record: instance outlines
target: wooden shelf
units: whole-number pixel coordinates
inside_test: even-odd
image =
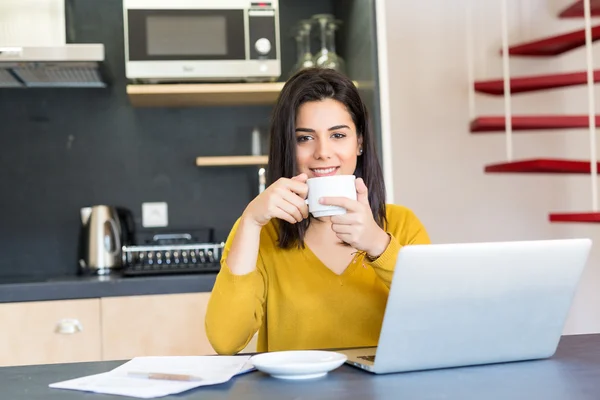
[[[559,15],[560,18],[584,17],[584,5],[583,0],[577,0],[574,4],[564,9]],[[592,17],[596,16],[600,16],[600,0],[590,0],[590,13]]]
[[[581,72],[554,74],[535,76],[519,77],[510,79],[511,94],[536,91],[563,87],[587,84],[587,72]],[[499,80],[477,81],[474,86],[477,92],[495,95],[504,95],[504,81],[500,78]],[[600,70],[594,70],[594,82],[600,82]]]
[[[269,105],[275,103],[285,82],[275,82],[271,83],[222,83],[214,84],[210,83],[204,84],[151,84],[127,85],[127,91],[131,104],[135,107],[180,107],[213,106],[256,105]]]
[[[591,223],[600,223],[600,212],[587,212],[581,213],[550,213],[549,218],[550,222],[568,222]]]
[[[553,56],[561,54],[581,46],[585,46],[585,29],[572,32],[521,44],[509,47],[509,55],[528,56]],[[592,37],[592,41],[600,40],[600,26],[596,26],[591,28]]]
[[[540,173],[563,174],[590,174],[591,170],[589,161],[579,160],[551,159],[531,159],[529,160],[524,160],[493,164],[485,166],[485,172],[492,173]],[[600,171],[600,162],[598,162],[597,167]]]
[[[254,165],[259,166],[268,164],[268,156],[223,156],[219,157],[196,157],[196,166],[204,167],[213,166],[250,166]]]
[[[588,115],[533,115],[531,116],[516,116],[512,117],[512,129],[516,131],[541,130],[570,129],[579,128],[589,128]],[[470,131],[474,133],[495,132],[503,132],[505,129],[505,116],[485,116],[479,117],[472,121],[470,127]],[[596,125],[600,127],[600,116],[596,116]]]

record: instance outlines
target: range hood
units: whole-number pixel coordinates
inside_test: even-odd
[[[68,87],[101,88],[106,86],[101,69],[105,56],[104,44],[66,43],[66,31],[65,0],[0,0],[0,62],[0,88],[13,87],[35,88],[48,87]]]
[[[107,87],[100,71],[100,64],[104,59],[104,46],[100,44],[67,44],[59,46],[27,47],[0,47],[0,87],[81,87],[96,88]]]

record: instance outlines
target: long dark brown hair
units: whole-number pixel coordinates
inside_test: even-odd
[[[317,68],[303,69],[290,78],[283,87],[273,111],[271,120],[269,160],[267,170],[267,183],[270,185],[281,177],[290,178],[297,174],[295,121],[298,108],[305,102],[333,99],[344,104],[355,125],[358,137],[362,137],[362,154],[357,157],[357,165],[354,175],[363,179],[368,190],[368,197],[373,216],[378,225],[383,228],[386,222],[385,189],[382,170],[378,159],[368,112],[354,83],[342,74],[331,69]],[[310,223],[310,219],[306,219],[295,225],[283,220],[279,220],[279,248],[289,248],[295,245],[303,248],[305,233]]]

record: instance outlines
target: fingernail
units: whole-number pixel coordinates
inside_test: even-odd
[[[320,204],[324,204],[325,201],[324,198],[319,198],[319,202]]]

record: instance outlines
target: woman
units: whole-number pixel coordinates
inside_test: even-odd
[[[258,330],[258,352],[285,350],[373,346],[377,345],[397,253],[403,245],[431,243],[426,231],[414,214],[405,207],[385,204],[385,189],[366,108],[354,84],[343,75],[328,69],[309,69],[299,72],[286,83],[275,106],[271,122],[268,176],[268,187],[249,204],[230,232],[222,256],[221,267],[209,301],[206,317],[207,336],[218,354],[235,354],[244,348]],[[347,214],[316,219],[310,216],[305,202],[308,178],[335,175],[356,175],[357,201],[346,198],[322,198],[321,203],[346,207]]]

